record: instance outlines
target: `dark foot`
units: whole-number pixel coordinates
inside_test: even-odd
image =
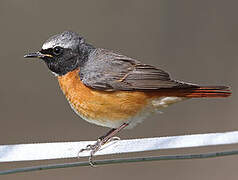
[[[95,167],[94,163],[93,163],[92,159],[95,153],[105,144],[112,141],[119,140],[121,139],[118,137],[114,137],[114,135],[118,133],[121,130],[127,126],[128,126],[128,123],[123,123],[121,126],[115,129],[111,129],[107,134],[99,138],[96,143],[91,145],[87,145],[86,148],[81,149],[78,154],[78,158],[79,157],[79,153],[85,151],[90,151],[89,164],[92,166],[90,167]]]
[[[84,151],[90,151],[89,163],[91,167],[95,167],[95,164],[93,162],[93,157],[96,152],[99,151],[100,148],[105,144],[109,142],[120,140],[120,138],[118,137],[111,137],[109,140],[108,138],[106,142],[105,140],[107,139],[101,139],[99,138],[96,142],[95,144],[90,144],[86,146],[86,148],[81,149],[78,154],[79,157],[79,153],[83,152]]]

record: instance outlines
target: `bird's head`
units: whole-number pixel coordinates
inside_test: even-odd
[[[69,31],[65,31],[65,32],[53,36],[48,39],[43,45],[41,50],[37,52],[31,53],[28,54],[23,57],[28,58],[39,58],[43,60],[47,65],[48,67],[54,74],[59,75],[63,75],[67,73],[68,72],[72,71],[81,65],[86,61],[91,50],[94,49],[91,45],[85,43],[85,39],[80,36],[77,33]]]

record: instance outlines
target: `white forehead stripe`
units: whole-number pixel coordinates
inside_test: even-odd
[[[43,50],[47,49],[52,48],[56,45],[55,44],[51,42],[46,42],[48,43],[44,43],[42,47]]]

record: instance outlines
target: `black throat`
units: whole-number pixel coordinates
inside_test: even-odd
[[[56,75],[62,76],[84,65],[87,61],[91,52],[95,49],[92,45],[85,43],[82,44],[81,43],[75,51],[73,51],[70,49],[65,49],[64,55],[61,57],[55,58],[52,62],[52,59],[48,58],[44,59],[44,60],[48,67],[52,72],[58,74]]]

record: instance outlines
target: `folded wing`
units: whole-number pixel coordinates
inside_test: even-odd
[[[167,89],[176,88],[194,88],[199,86],[193,84],[172,80],[167,72],[153,66],[145,64],[143,64],[136,60],[107,50],[102,49],[98,49],[88,57],[90,58],[86,63],[80,70],[80,77],[82,81],[86,86],[99,90],[109,91],[124,90],[128,91],[133,90],[141,90],[145,91]]]

